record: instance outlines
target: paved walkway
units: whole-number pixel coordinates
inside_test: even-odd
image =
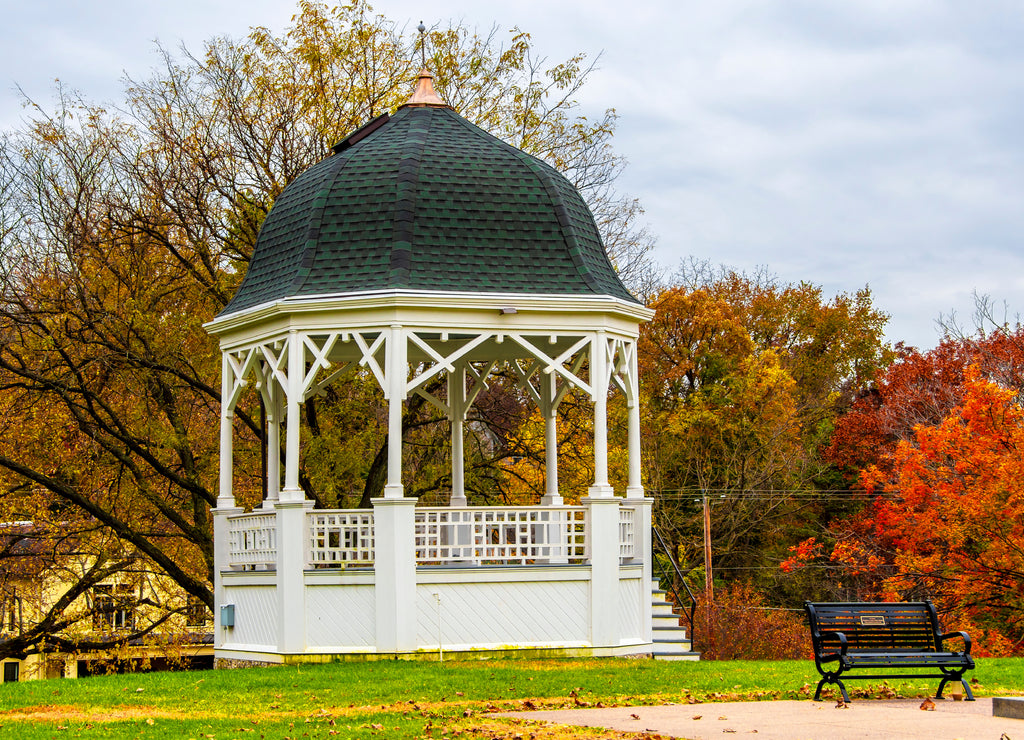
[[[756,736],[757,740],[865,740],[869,739],[946,740],[1024,740],[1024,720],[992,717],[992,699],[983,698],[973,702],[936,700],[932,711],[921,710],[921,699],[879,700],[860,700],[838,709],[835,702],[781,701],[718,703],[504,713],[502,715],[569,725],[597,727],[634,732],[649,731],[672,737],[701,740]]]

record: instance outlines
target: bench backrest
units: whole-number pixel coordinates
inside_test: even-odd
[[[935,651],[939,649],[937,615],[932,602],[898,602],[805,603],[812,635],[812,641],[816,652],[839,651],[840,641],[827,632],[842,632],[847,639],[849,650],[884,650]]]

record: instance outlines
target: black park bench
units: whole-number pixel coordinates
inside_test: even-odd
[[[870,679],[905,678],[942,678],[935,698],[941,698],[946,684],[951,681],[960,681],[970,702],[974,700],[970,687],[963,677],[965,671],[975,668],[969,635],[962,631],[940,634],[936,610],[930,601],[900,603],[805,603],[811,634],[816,667],[821,676],[813,699],[818,702],[823,686],[827,683],[838,685],[844,701],[850,701],[842,678]],[[944,650],[943,642],[948,639],[959,639],[963,643],[961,651]],[[872,671],[883,669],[919,669],[912,673],[880,674]]]

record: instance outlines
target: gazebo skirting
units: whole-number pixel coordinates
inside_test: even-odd
[[[215,634],[218,665],[318,661],[347,657],[410,657],[455,652],[541,651],[545,654],[584,655],[650,654],[651,650],[650,498],[590,497],[577,506],[419,508],[411,498],[376,499],[371,510],[313,510],[310,502],[274,502],[252,512],[221,508],[215,511],[217,562],[228,564],[218,572],[216,587],[220,613]]]

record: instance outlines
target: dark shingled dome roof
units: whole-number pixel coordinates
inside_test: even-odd
[[[447,107],[406,105],[389,118],[382,115],[335,147],[336,153],[305,171],[283,191],[263,224],[248,271],[238,291],[221,316],[285,298],[309,298],[383,290],[413,290],[579,296],[602,295],[637,303],[619,280],[603,248],[593,216],[574,187],[551,166],[503,142],[470,123]]]

